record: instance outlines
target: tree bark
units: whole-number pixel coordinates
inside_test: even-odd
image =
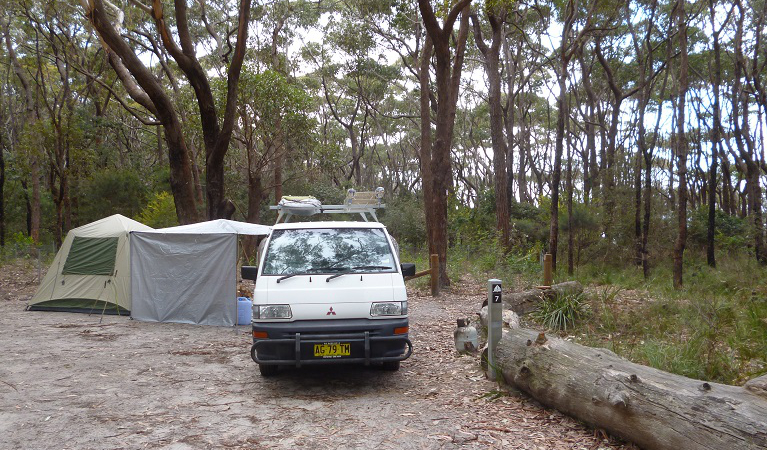
[[[559,89],[557,104],[556,138],[552,171],[549,242],[549,252],[552,256],[552,269],[556,272],[557,262],[559,227],[559,191],[561,172],[561,159],[563,151],[565,135],[565,122],[567,103],[567,88],[566,84],[568,67],[570,58],[569,50],[572,27],[575,19],[575,7],[572,0],[566,3],[566,17],[564,21],[560,44],[557,77],[557,81]]]
[[[195,45],[190,33],[186,1],[175,0],[175,29],[172,33],[165,17],[162,3],[158,0],[153,0],[151,8],[146,8],[154,21],[164,48],[174,59],[194,90],[200,114],[206,160],[206,193],[209,219],[229,218],[234,211],[234,205],[225,197],[224,174],[224,158],[228,151],[236,116],[239,78],[245,54],[250,10],[250,0],[239,0],[237,38],[227,72],[226,102],[222,121],[220,122],[207,73],[197,59]],[[164,128],[168,150],[172,190],[180,224],[196,222],[198,217],[195,200],[194,183],[190,160],[190,152],[184,139],[182,125],[174,105],[159,81],[141,61],[109,20],[103,0],[81,0],[87,16],[99,35],[108,53],[115,53],[117,59],[110,56],[109,60],[131,97],[158,117]],[[174,41],[175,36],[179,39],[180,45]]]
[[[486,8],[487,16],[492,32],[491,44],[489,48],[484,41],[480,25],[475,12],[471,14],[474,31],[475,42],[482,55],[489,86],[488,99],[490,114],[491,142],[492,140],[495,201],[496,215],[496,229],[500,234],[502,246],[508,251],[510,243],[510,226],[509,195],[507,171],[513,174],[513,167],[507,165],[506,159],[508,148],[504,136],[504,123],[501,93],[500,53],[502,38],[503,23],[505,19],[506,11],[502,10],[494,11],[490,8]]]
[[[613,238],[613,227],[615,204],[615,159],[617,148],[618,127],[620,119],[620,110],[623,101],[640,90],[642,86],[637,86],[626,92],[619,86],[614,73],[608,62],[605,58],[601,46],[601,39],[596,40],[595,51],[599,61],[603,68],[613,97],[610,125],[607,135],[605,169],[603,173],[604,220],[603,225],[605,236],[610,243]]]
[[[694,380],[630,362],[605,349],[589,348],[527,329],[517,328],[506,332],[497,347],[496,360],[505,382],[527,393],[540,402],[647,449],[689,450],[696,449],[759,449],[767,447],[767,397],[758,378],[746,388]]]
[[[566,191],[567,193],[567,222],[568,228],[567,239],[567,272],[571,277],[574,273],[574,241],[573,218],[573,197],[574,193],[572,159],[572,137],[570,127],[569,115],[566,122],[567,148]]]
[[[711,159],[709,171],[708,212],[707,247],[707,262],[710,267],[716,267],[715,248],[716,200],[717,173],[719,158],[718,153],[718,149],[721,144],[720,92],[721,78],[721,51],[719,39],[721,30],[726,24],[726,20],[718,30],[715,23],[716,19],[716,8],[713,0],[709,0],[709,17],[712,30],[714,57],[714,67],[711,73],[713,77],[713,91],[714,103],[713,105]],[[729,19],[730,13],[726,18]]]
[[[678,196],[678,231],[673,252],[673,284],[676,289],[680,289],[683,284],[683,258],[686,245],[687,231],[687,162],[688,146],[686,134],[685,112],[686,98],[688,87],[687,21],[687,16],[685,10],[685,0],[678,0],[676,8],[676,19],[679,32],[679,45],[680,51],[677,108],[677,115],[675,139],[675,146],[677,150]]]
[[[197,222],[198,216],[195,202],[193,177],[191,172],[190,155],[183,136],[182,126],[174,106],[157,79],[138,57],[117,31],[110,21],[103,0],[93,0],[86,11],[86,16],[100,36],[107,52],[114,53],[146,95],[156,112],[158,118],[163,125],[168,152],[170,169],[170,182],[179,223],[184,224]],[[114,57],[109,59],[119,76],[120,72]],[[132,95],[139,104],[143,104],[143,98]]]
[[[22,127],[31,127],[39,120],[33,88],[27,74],[19,62],[11,41],[8,22],[2,20],[2,29],[8,55],[15,74],[19,80],[24,94],[25,118],[22,122]],[[26,155],[29,165],[29,178],[31,185],[31,198],[27,197],[28,221],[28,233],[35,245],[39,244],[40,240],[41,210],[40,177],[40,158],[30,153]],[[29,184],[22,183],[25,190]]]
[[[420,95],[420,151],[419,155],[426,224],[427,238],[429,249],[429,254],[435,254],[433,231],[434,218],[433,201],[433,179],[431,165],[432,132],[431,125],[431,90],[429,81],[430,77],[429,71],[433,48],[431,39],[428,34],[424,38],[419,71]]]
[[[435,138],[431,149],[432,201],[426,208],[433,208],[432,222],[430,236],[434,243],[429,245],[440,258],[440,287],[447,287],[451,284],[447,274],[447,249],[448,245],[447,224],[447,208],[448,192],[452,187],[451,152],[459,85],[469,25],[468,6],[471,0],[461,0],[450,9],[441,27],[429,0],[418,0],[419,7],[425,28],[432,41],[436,63],[435,78],[437,90],[437,108]],[[454,24],[460,13],[461,19],[455,42],[455,57],[451,68],[451,38]]]

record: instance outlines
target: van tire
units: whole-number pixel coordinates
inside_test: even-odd
[[[274,376],[277,374],[279,366],[275,365],[269,365],[259,364],[259,368],[260,372],[263,377],[269,377]]]
[[[388,371],[398,371],[400,368],[400,361],[386,361],[384,362],[383,363],[383,370]]]

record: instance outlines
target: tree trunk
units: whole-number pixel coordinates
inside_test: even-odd
[[[673,251],[673,284],[676,289],[680,289],[683,284],[683,258],[686,245],[687,231],[687,159],[688,147],[686,133],[685,113],[686,95],[688,88],[687,23],[687,18],[684,7],[686,0],[679,0],[677,6],[677,22],[679,30],[679,44],[680,52],[677,109],[677,116],[675,144],[677,151],[678,190],[678,232]]]
[[[589,183],[584,182],[584,202],[588,204],[595,191],[600,187],[600,179],[599,166],[597,162],[596,135],[595,124],[597,120],[595,111],[597,100],[591,84],[591,67],[587,65],[581,52],[579,55],[579,61],[583,77],[583,86],[587,95],[586,100],[586,104],[588,112],[588,119],[586,125],[587,143],[587,147],[590,171],[587,178]],[[604,146],[604,141],[601,145]]]
[[[129,89],[130,81],[122,81],[135,100],[156,114],[163,126],[168,152],[170,171],[170,182],[178,219],[181,224],[196,223],[198,217],[194,195],[194,185],[189,154],[182,132],[182,126],[174,106],[158,80],[136,55],[133,50],[112,25],[110,17],[102,0],[93,0],[90,9],[86,9],[86,15],[101,38],[107,52],[112,56],[108,59],[120,76],[122,68],[129,74],[143,91],[141,92]]]
[[[496,229],[500,234],[502,247],[510,251],[510,228],[509,195],[507,171],[513,174],[513,167],[507,165],[506,157],[508,150],[504,135],[504,129],[503,110],[501,104],[501,88],[500,55],[503,25],[505,11],[493,11],[488,7],[487,15],[492,31],[492,41],[489,47],[485,44],[476,14],[471,15],[474,30],[475,42],[482,55],[489,86],[488,97],[490,116],[491,137],[493,152],[493,162],[496,220]]]
[[[641,150],[637,149],[635,156],[634,190],[635,196],[634,203],[635,209],[634,213],[635,237],[635,264],[640,267],[643,266],[644,254],[643,256],[642,235],[641,209],[642,203],[642,162],[643,158]]]
[[[630,362],[605,349],[589,348],[527,329],[517,328],[505,333],[496,350],[496,361],[506,382],[527,393],[540,402],[647,449],[689,450],[712,449],[761,449],[767,447],[767,397],[758,378],[744,388],[694,380]]]
[[[572,149],[573,147],[569,116],[566,124],[567,146],[567,172],[566,181],[567,203],[568,245],[567,250],[567,273],[572,276],[574,273],[574,241],[573,218],[573,194]]]
[[[560,64],[560,71],[558,74],[559,96],[557,100],[557,109],[556,138],[554,156],[554,160],[552,170],[551,195],[549,245],[549,252],[552,256],[552,269],[556,272],[557,264],[558,243],[559,227],[559,191],[561,172],[561,158],[563,153],[565,117],[567,105],[566,104],[566,97],[567,93],[566,84],[567,68],[568,64],[563,55]],[[563,31],[562,42],[562,53],[565,49],[566,35]]]
[[[420,151],[419,155],[424,202],[424,206],[429,254],[435,254],[433,231],[434,218],[433,201],[433,179],[431,167],[431,151],[432,143],[430,91],[431,91],[429,80],[430,79],[429,70],[433,47],[431,37],[427,34],[424,39],[419,71],[420,93]]]
[[[721,52],[719,38],[721,29],[716,29],[715,18],[716,20],[716,12],[713,0],[709,0],[710,23],[713,31],[714,68],[711,72],[713,76],[713,90],[714,102],[713,106],[712,143],[711,159],[709,171],[708,214],[707,245],[707,262],[710,267],[716,267],[715,249],[716,189],[717,172],[719,159],[717,152],[718,148],[721,144],[720,92],[721,78]]]
[[[0,247],[5,247],[6,230],[4,193],[5,183],[5,143],[3,140],[4,133],[0,133]],[[5,123],[4,116],[0,112],[0,123]]]
[[[27,196],[28,233],[35,245],[39,244],[40,240],[41,210],[40,175],[40,157],[27,151],[27,157],[29,165],[29,180],[32,187],[31,199]],[[22,127],[31,127],[39,120],[33,88],[26,72],[18,60],[11,41],[7,22],[2,20],[2,29],[7,52],[12,65],[24,93],[25,118],[22,122]],[[28,185],[23,186],[26,192]],[[41,139],[39,135],[34,140]]]
[[[447,287],[451,284],[447,274],[447,250],[448,246],[447,217],[448,191],[452,189],[451,151],[460,79],[469,25],[468,6],[471,0],[463,0],[453,5],[444,21],[444,25],[440,26],[429,0],[418,0],[419,6],[426,30],[432,41],[436,63],[437,108],[435,138],[431,150],[432,194],[432,204],[426,206],[433,208],[431,231],[434,252],[439,255],[440,265],[440,286]],[[455,42],[455,57],[451,68],[451,40],[453,26],[460,13],[461,18],[458,33]]]
[[[732,216],[736,214],[736,209],[734,206],[735,201],[733,191],[729,160],[726,152],[720,151],[719,154],[721,159],[722,171],[722,199],[721,203],[723,211],[727,214]],[[720,150],[722,150],[721,145]]]
[[[557,264],[559,225],[558,209],[559,205],[559,192],[561,173],[561,159],[563,151],[565,135],[565,123],[567,103],[567,88],[566,84],[569,61],[572,56],[570,43],[572,27],[576,15],[575,6],[572,1],[568,1],[566,8],[566,17],[563,25],[559,53],[559,65],[557,73],[557,79],[559,90],[557,101],[556,139],[554,153],[554,160],[552,168],[549,243],[549,252],[552,256],[552,269],[556,272]]]
[[[762,264],[767,264],[767,253],[764,248],[763,227],[761,213],[761,206],[762,202],[760,180],[761,170],[755,150],[755,146],[749,133],[749,126],[748,99],[744,91],[741,78],[747,67],[743,53],[743,23],[746,15],[741,4],[737,2],[739,13],[736,31],[733,44],[735,56],[731,102],[732,110],[731,117],[733,133],[738,150],[736,162],[746,181],[745,191],[746,197],[741,204],[751,222],[754,239],[755,258]]]

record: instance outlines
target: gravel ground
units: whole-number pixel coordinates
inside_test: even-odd
[[[379,448],[383,449],[460,448],[570,449],[630,448],[522,396],[505,392],[483,377],[477,356],[459,356],[452,347],[455,318],[474,316],[483,298],[482,287],[465,284],[437,300],[419,292],[410,292],[411,334],[415,352],[397,373],[359,366],[331,366],[282,370],[276,378],[263,379],[249,356],[249,329],[137,322],[124,317],[23,311],[36,286],[36,271],[24,263],[3,264],[0,279],[0,449],[58,448],[62,449],[145,448],[193,449],[210,448]]]

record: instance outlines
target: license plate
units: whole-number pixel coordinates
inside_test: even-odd
[[[322,344],[315,344],[314,349],[314,356],[317,357],[326,358],[346,356],[350,356],[350,343],[324,343]]]

